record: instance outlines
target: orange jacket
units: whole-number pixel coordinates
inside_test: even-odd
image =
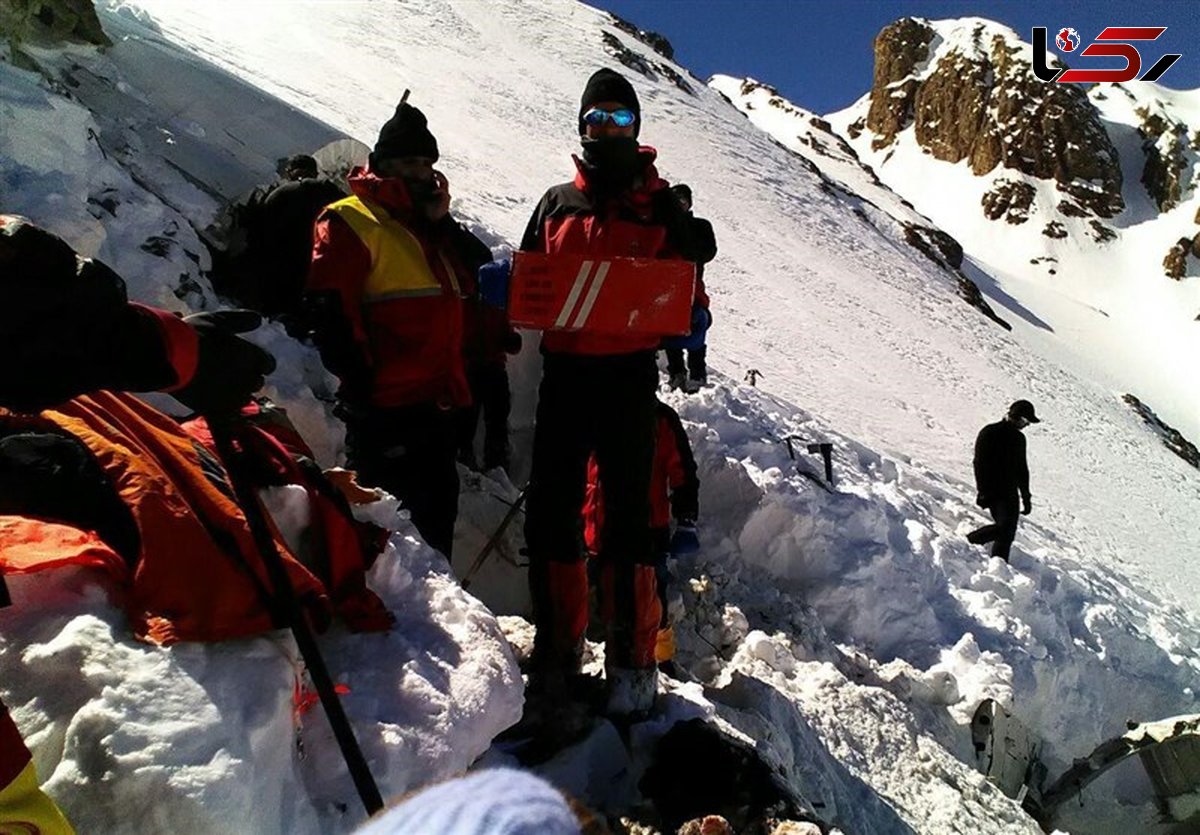
[[[36,429],[62,429],[81,441],[97,459],[136,521],[142,544],[133,571],[94,534],[47,521],[0,516],[0,572],[20,574],[70,562],[104,569],[126,588],[125,605],[136,637],[156,644],[168,644],[183,640],[214,641],[250,636],[278,627],[268,610],[272,587],[245,520],[214,456],[195,443],[175,422],[130,395],[102,391],[74,399],[34,416],[0,415]],[[328,620],[329,602],[322,584],[277,541],[292,583],[303,606],[319,624]]]

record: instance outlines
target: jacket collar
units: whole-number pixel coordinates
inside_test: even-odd
[[[362,199],[381,206],[398,219],[412,220],[414,215],[412,200],[404,180],[396,177],[381,177],[364,166],[356,166],[348,176],[348,182],[354,195]]]
[[[646,198],[652,193],[668,186],[667,182],[660,177],[654,164],[658,154],[655,148],[644,145],[639,147],[639,155],[644,167],[639,182],[635,181],[634,186],[625,193],[637,202]],[[586,194],[594,194],[594,189],[590,181],[591,169],[578,155],[572,154],[572,159],[576,168],[574,184],[578,189]]]

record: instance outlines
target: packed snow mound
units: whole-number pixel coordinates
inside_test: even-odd
[[[7,578],[15,605],[0,611],[0,674],[4,697],[33,752],[39,777],[79,832],[142,833],[181,829],[197,833],[315,833],[351,831],[363,818],[361,806],[291,635],[283,631],[248,640],[158,648],[134,642],[119,604],[121,589],[103,589],[87,571],[60,569],[31,576]],[[514,657],[492,614],[460,588],[443,558],[421,543],[408,523],[396,524],[393,501],[365,511],[399,528],[367,579],[398,620],[388,634],[350,634],[337,625],[318,640],[334,680],[347,688],[341,700],[382,794],[390,798],[463,771],[489,746],[491,737],[520,718],[523,687]]]

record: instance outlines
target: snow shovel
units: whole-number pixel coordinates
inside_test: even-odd
[[[341,704],[322,655],[301,609],[293,587],[253,487],[240,471],[239,460],[234,448],[230,422],[210,417],[209,423],[218,452],[226,467],[239,505],[245,516],[260,555],[275,590],[276,599],[296,641],[362,802],[369,817],[384,807],[381,795]]]

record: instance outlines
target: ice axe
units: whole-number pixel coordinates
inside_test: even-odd
[[[251,481],[246,477],[233,443],[233,419],[209,417],[208,421],[218,453],[226,468],[239,505],[245,517],[275,592],[275,599],[295,639],[361,800],[369,816],[383,808],[382,797],[344,711],[320,650],[306,620]]]
[[[461,587],[465,590],[469,588],[474,576],[482,566],[492,551],[496,549],[504,533],[512,521],[520,511],[524,503],[528,489],[527,484],[512,503],[496,530],[485,544],[483,548],[461,580]]]
[[[806,451],[813,454],[819,453],[823,459],[825,478],[828,485],[833,485],[832,458],[833,444],[828,442],[810,443],[800,436],[790,435],[782,439],[786,445],[790,459],[795,462],[796,458],[793,441],[804,443]],[[797,465],[798,471],[803,475],[809,474]]]

